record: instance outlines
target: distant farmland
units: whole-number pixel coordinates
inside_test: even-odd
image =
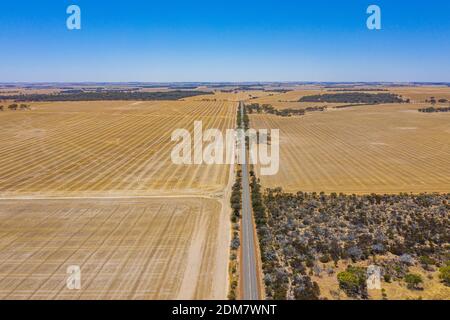
[[[175,100],[200,95],[206,95],[211,94],[210,92],[198,91],[182,91],[178,90],[158,92],[136,92],[125,90],[115,90],[92,92],[87,92],[80,90],[69,90],[66,92],[62,92],[51,94],[37,94],[15,95],[8,95],[0,96],[0,100],[12,99],[18,101],[92,101],[115,100],[125,100],[123,101],[132,100],[145,101],[164,100]]]

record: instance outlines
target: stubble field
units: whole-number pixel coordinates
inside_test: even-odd
[[[271,297],[292,298],[292,285],[303,288],[297,298],[357,299],[363,298],[345,290],[347,282],[338,276],[348,275],[348,266],[362,267],[363,272],[371,265],[379,265],[383,273],[380,284],[381,289],[368,290],[364,299],[449,299],[450,289],[442,280],[440,269],[448,259],[445,254],[448,243],[445,238],[445,226],[442,230],[444,238],[437,236],[437,228],[428,233],[430,238],[423,242],[421,231],[426,233],[427,225],[436,227],[439,223],[426,208],[440,208],[443,224],[448,220],[448,200],[438,200],[446,197],[435,194],[418,196],[436,199],[432,206],[426,202],[422,209],[412,200],[403,212],[384,203],[358,209],[362,202],[356,204],[332,202],[329,207],[320,207],[320,200],[327,195],[317,195],[314,200],[294,200],[306,196],[298,191],[353,194],[377,194],[376,199],[381,199],[380,194],[419,193],[438,193],[447,194],[450,190],[450,112],[428,113],[418,112],[418,108],[429,107],[431,96],[437,101],[436,106],[448,106],[450,95],[449,87],[392,87],[385,89],[410,99],[410,103],[377,105],[364,105],[340,108],[328,103],[297,103],[301,96],[329,93],[327,88],[309,88],[251,100],[246,103],[267,103],[278,109],[328,105],[325,112],[308,112],[303,116],[284,117],[270,114],[250,114],[250,128],[280,129],[280,159],[279,172],[273,176],[260,176],[262,189],[279,187],[292,194],[285,197],[278,195],[279,189],[269,195],[265,194],[268,222],[262,222],[258,229],[261,248],[267,250],[264,272],[269,275],[265,290]],[[365,239],[389,239],[378,234],[384,228],[391,228],[395,245],[406,240],[399,230],[408,230],[411,240],[399,250],[381,253],[370,247],[366,257],[349,257],[353,249],[362,250]],[[422,260],[429,254],[444,254],[435,266],[425,265]],[[406,281],[411,274],[422,281],[419,289],[411,288]],[[418,215],[421,210],[426,210],[419,228],[407,215]],[[331,239],[336,242],[336,252],[345,253],[330,260],[330,252],[334,251]],[[386,216],[380,219],[368,217],[378,210]],[[283,274],[284,267],[289,280],[285,285],[282,278],[273,275]],[[398,262],[404,256],[411,257],[411,265]],[[442,251],[436,250],[439,245],[432,244],[432,239],[443,239],[440,244]],[[308,280],[317,283],[317,289],[308,289]],[[414,251],[423,244],[434,249]],[[344,225],[354,219],[355,223],[348,229]],[[404,228],[395,225],[404,218]],[[354,233],[359,231],[365,234],[360,237]],[[404,273],[395,274],[392,270],[400,270]],[[351,195],[348,199],[360,199]],[[283,288],[290,288],[286,293]],[[272,205],[278,201],[279,206]]]

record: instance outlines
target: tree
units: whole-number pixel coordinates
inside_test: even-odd
[[[402,254],[399,259],[400,262],[407,265],[412,265],[414,264],[414,260],[412,256],[408,254]]]
[[[443,282],[446,286],[450,286],[450,263],[447,262],[447,265],[443,267],[440,268],[439,271],[440,272],[439,277]]]
[[[424,282],[423,281],[421,276],[417,274],[409,273],[404,278],[404,279],[407,284],[408,289],[412,290],[416,290],[420,288],[419,285],[420,285]]]
[[[236,300],[236,295],[235,291],[230,291],[228,295],[228,299],[231,300]]]
[[[323,255],[319,258],[320,263],[321,262],[324,263],[328,263],[331,259],[330,255],[326,254],[325,254]]]
[[[236,233],[232,241],[231,242],[231,249],[237,250],[239,248],[240,244],[239,236]]]

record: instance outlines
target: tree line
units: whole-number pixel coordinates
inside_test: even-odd
[[[385,91],[389,91],[388,89],[380,88],[342,88],[338,89],[333,89],[328,91],[343,92],[376,92]]]
[[[238,166],[236,170],[236,178],[235,182],[232,187],[232,192],[230,200],[232,211],[231,219],[232,227],[232,237],[230,245],[229,270],[229,276],[230,280],[229,287],[228,297],[231,301],[237,299],[237,292],[239,280],[239,267],[238,258],[240,247],[240,224],[242,205],[242,172],[240,167]]]

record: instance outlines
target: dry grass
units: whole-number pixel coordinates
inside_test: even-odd
[[[0,299],[126,299],[223,298],[226,293],[226,273],[222,269],[221,246],[218,240],[221,226],[219,201],[193,198],[155,198],[151,199],[107,200],[36,200],[30,201],[0,200]],[[81,269],[81,290],[70,290],[66,288],[67,269],[68,265],[79,265]]]
[[[175,143],[171,141],[171,133],[177,128],[184,128],[192,131],[194,121],[202,120],[205,128],[218,128],[223,130],[234,127],[237,103],[222,101],[161,101],[159,102],[73,102],[32,104],[32,111],[8,111],[0,112],[0,125],[2,129],[2,136],[0,140],[0,195],[5,196],[28,195],[51,195],[55,196],[80,195],[143,195],[170,194],[174,191],[192,194],[221,192],[227,183],[229,167],[225,165],[215,165],[179,166],[171,163],[170,153]]]
[[[347,103],[339,103],[341,104],[331,103],[305,102],[298,102],[299,99],[304,96],[331,93],[340,93],[330,88],[325,88],[317,85],[308,87],[296,88],[295,90],[284,93],[278,93],[274,92],[269,95],[260,96],[256,99],[247,101],[250,102],[273,105],[276,109],[297,108],[303,108],[317,106],[327,106],[330,108],[337,106],[344,105]],[[389,91],[389,92],[403,96],[405,99],[409,98],[412,103],[425,103],[425,100],[430,99],[430,97],[434,97],[438,100],[443,98],[450,101],[450,87],[432,86],[418,86],[406,87],[388,87],[382,88]],[[379,92],[367,91],[367,93],[377,93]],[[375,87],[366,87],[369,89],[373,89]],[[362,88],[358,88],[358,90],[362,90]],[[346,89],[351,90],[351,87]]]
[[[212,100],[223,101],[230,101],[237,102],[247,100],[251,100],[252,102],[254,98],[263,97],[267,97],[273,93],[260,90],[248,90],[250,91],[227,92],[218,91],[214,91],[214,95],[202,95],[186,98],[183,100],[190,101]]]
[[[31,94],[53,94],[61,92],[61,89],[53,88],[52,89],[48,88],[44,89],[40,88],[32,88],[34,89],[28,88],[21,88],[17,87],[19,88],[1,88],[0,91],[0,95],[8,96],[22,94],[26,94],[24,95]]]
[[[268,115],[251,115],[251,125],[255,128],[279,128],[281,137],[280,146],[280,170],[276,176],[261,176],[263,187],[282,187],[287,191],[315,191],[352,193],[445,192],[450,192],[450,114],[424,114],[417,111],[418,105],[404,105],[384,105],[355,107],[343,109],[334,109],[324,112],[311,113],[304,117],[286,118]]]

